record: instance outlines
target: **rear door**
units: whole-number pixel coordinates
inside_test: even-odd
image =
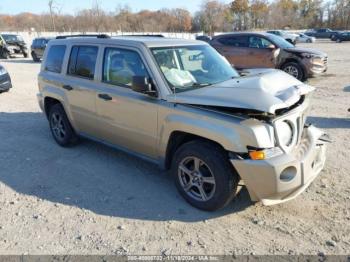
[[[69,58],[67,64],[65,75],[60,86],[66,94],[73,124],[76,130],[80,133],[96,136],[96,113],[95,100],[97,83],[95,77],[96,64],[99,50],[99,45],[73,44],[70,48]]]
[[[249,55],[248,41],[248,37],[244,35],[228,35],[215,39],[212,45],[218,52],[222,55],[232,64],[239,69],[249,68],[249,60],[253,58]]]

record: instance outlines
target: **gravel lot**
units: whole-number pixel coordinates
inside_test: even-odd
[[[1,62],[11,74],[14,86],[11,92],[0,94],[0,254],[150,254],[155,255],[186,254],[350,254],[350,248],[350,119],[350,115],[347,111],[350,106],[350,43],[322,42],[303,46],[316,48],[329,53],[329,70],[326,75],[309,81],[316,89],[308,121],[326,130],[334,140],[328,150],[328,159],[324,170],[307,191],[295,200],[277,206],[267,207],[249,202],[247,193],[244,189],[235,201],[223,210],[213,213],[202,212],[191,207],[179,196],[169,176],[153,165],[97,143],[86,141],[74,148],[64,149],[56,145],[50,134],[47,122],[36,101],[37,77],[40,66],[28,59],[19,58]]]

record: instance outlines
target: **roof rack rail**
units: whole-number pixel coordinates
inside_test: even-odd
[[[119,35],[117,36],[126,37],[165,37],[164,35],[160,34],[129,34],[127,35]]]
[[[88,37],[105,38],[110,38],[110,36],[106,34],[79,34],[77,35],[65,35],[57,36],[56,39],[62,39],[78,37]]]

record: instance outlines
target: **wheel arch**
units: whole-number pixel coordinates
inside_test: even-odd
[[[302,69],[303,77],[304,79],[307,75],[307,71],[306,68],[301,61],[296,58],[295,58],[291,57],[293,58],[288,58],[282,63],[281,64],[278,68],[282,70],[283,66],[287,64],[288,63],[292,63],[290,62],[298,64],[301,68]]]
[[[167,146],[166,150],[166,154],[164,162],[164,165],[165,169],[170,169],[172,160],[177,150],[183,145],[189,142],[197,140],[201,140],[201,141],[213,144],[217,146],[224,151],[226,151],[222,145],[216,141],[206,138],[202,136],[182,131],[173,131],[170,135]]]
[[[48,96],[44,98],[44,111],[47,118],[48,118],[50,110],[51,107],[57,104],[61,104],[63,107],[63,104],[59,99]]]

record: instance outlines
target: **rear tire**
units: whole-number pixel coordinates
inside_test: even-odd
[[[233,199],[236,193],[239,180],[239,177],[230,163],[226,152],[218,145],[206,141],[196,140],[182,145],[176,152],[172,164],[171,172],[177,188],[179,192],[186,201],[193,206],[199,209],[207,211],[214,211],[224,207]]]
[[[68,119],[64,109],[62,105],[60,104],[55,104],[50,108],[49,115],[48,119],[49,119],[50,128],[52,135],[55,140],[60,146],[65,147],[71,146],[77,143],[78,139],[78,137],[72,127]]]
[[[306,78],[303,69],[298,63],[294,62],[289,62],[285,64],[281,67],[281,71],[282,70],[296,78],[301,81],[304,81]]]

